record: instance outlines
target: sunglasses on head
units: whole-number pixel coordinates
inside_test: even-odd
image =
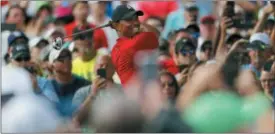
[[[19,62],[26,61],[30,61],[30,56],[27,56],[23,57],[19,57],[15,58],[15,61]]]
[[[59,57],[55,60],[62,62],[64,62],[66,60],[72,60],[72,57],[70,56],[61,56]]]

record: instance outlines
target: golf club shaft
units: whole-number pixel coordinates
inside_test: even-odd
[[[76,33],[65,37],[63,37],[63,40],[67,38],[74,37],[75,36],[89,32],[102,28],[107,27],[111,25],[111,21],[110,23],[100,26],[96,27],[92,29],[90,29]]]

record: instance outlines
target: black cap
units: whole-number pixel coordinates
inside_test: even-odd
[[[24,44],[17,44],[13,46],[11,53],[11,58],[15,59],[19,57],[30,57],[30,51],[28,45]]]
[[[228,35],[226,39],[226,44],[234,45],[233,44],[233,43],[243,38],[240,34],[234,33],[235,34]]]
[[[91,31],[88,32],[74,36],[73,39],[74,40],[92,40],[93,36],[93,32]],[[76,34],[83,31],[90,29],[92,27],[87,26],[83,27],[78,27],[76,26],[73,30],[73,34]]]
[[[112,21],[117,22],[121,20],[127,20],[131,19],[136,16],[142,16],[145,14],[141,11],[137,11],[132,7],[128,5],[120,5],[113,11],[112,20]]]
[[[262,51],[266,49],[267,48],[266,44],[261,41],[256,40],[252,42],[247,45],[247,49],[250,50],[258,50]]]
[[[179,39],[176,43],[175,48],[176,55],[177,54],[182,51],[185,50],[195,50],[196,48],[192,40],[188,38],[183,38]]]

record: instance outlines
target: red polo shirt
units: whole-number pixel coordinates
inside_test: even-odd
[[[135,36],[136,37],[130,38],[122,37],[118,39],[116,44],[112,50],[111,57],[112,55],[112,61],[114,65],[116,72],[117,72],[123,86],[125,86],[130,79],[137,73],[137,68],[134,61],[135,54],[139,51],[144,50],[150,50],[154,49],[158,47],[158,41],[157,37],[155,33],[149,32],[142,32]]]
[[[103,30],[102,29],[98,29],[94,31],[93,38],[95,49],[98,49],[104,47],[104,48],[108,48],[107,38]],[[66,34],[69,35],[73,34],[73,30],[76,26],[76,22],[75,21],[71,23],[66,25],[65,28]],[[91,25],[90,23],[90,27],[93,28],[96,26],[92,24]]]

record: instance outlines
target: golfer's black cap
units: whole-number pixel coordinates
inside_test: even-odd
[[[135,9],[128,5],[121,5],[117,7],[114,11],[112,17],[112,21],[117,22],[121,20],[131,20],[133,17],[138,16],[142,16],[145,14],[141,11],[136,11]]]

